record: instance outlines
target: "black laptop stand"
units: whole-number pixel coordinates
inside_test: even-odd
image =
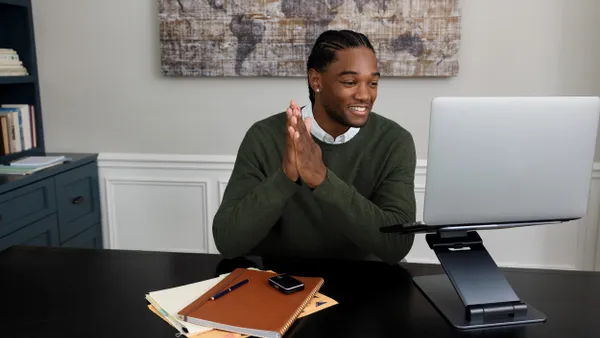
[[[441,275],[423,276],[414,277],[413,281],[428,299],[446,319],[453,326],[460,329],[472,329],[544,322],[546,319],[545,315],[519,298],[498,267],[484,246],[481,238],[476,231],[441,231],[425,235],[427,243],[437,256],[446,274]]]

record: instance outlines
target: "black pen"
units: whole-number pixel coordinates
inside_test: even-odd
[[[230,292],[247,283],[250,279],[251,278],[248,278],[244,280],[222,291],[216,294],[209,299],[214,300],[215,300]]]

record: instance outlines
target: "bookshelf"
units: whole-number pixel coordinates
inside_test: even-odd
[[[27,149],[23,146],[18,150],[8,152],[0,151],[0,164],[7,164],[15,159],[27,156],[44,154],[45,150],[43,129],[42,108],[40,100],[40,89],[38,79],[37,59],[36,52],[32,11],[30,0],[0,0],[0,49],[11,49],[15,51],[29,75],[13,76],[0,76],[0,106],[4,104],[27,104],[33,107],[32,121],[36,121],[34,126],[30,123],[31,133],[35,135],[35,145]]]
[[[41,100],[31,0],[0,0],[0,165],[4,171],[0,172],[0,252],[14,245],[64,247],[103,248],[97,158],[97,154],[63,153],[46,153],[44,138]],[[19,175],[11,172],[14,168],[7,167],[12,161],[29,156],[49,156],[64,155],[67,160],[34,172]],[[9,107],[5,105],[21,105],[18,107]]]

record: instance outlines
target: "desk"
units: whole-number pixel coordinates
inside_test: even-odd
[[[207,279],[241,264],[223,260],[217,255],[62,248],[14,247],[0,253],[0,282],[3,292],[0,313],[0,337],[83,337],[88,338],[107,337],[174,337],[176,331],[147,309],[144,294],[149,291],[181,285]],[[522,298],[546,314],[548,318],[546,323],[529,326],[465,332],[452,329],[416,288],[412,282],[411,276],[441,273],[439,266],[408,264],[391,266],[375,262],[358,262],[300,261],[289,264],[265,260],[263,268],[305,275],[322,275],[326,280],[321,292],[338,300],[340,304],[297,321],[285,337],[515,337],[583,337],[587,338],[600,337],[600,273],[581,272],[506,270],[507,279]]]

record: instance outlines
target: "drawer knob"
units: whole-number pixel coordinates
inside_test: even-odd
[[[72,199],[72,204],[76,204],[75,205],[82,203],[84,201],[84,197],[82,196],[78,196]]]

